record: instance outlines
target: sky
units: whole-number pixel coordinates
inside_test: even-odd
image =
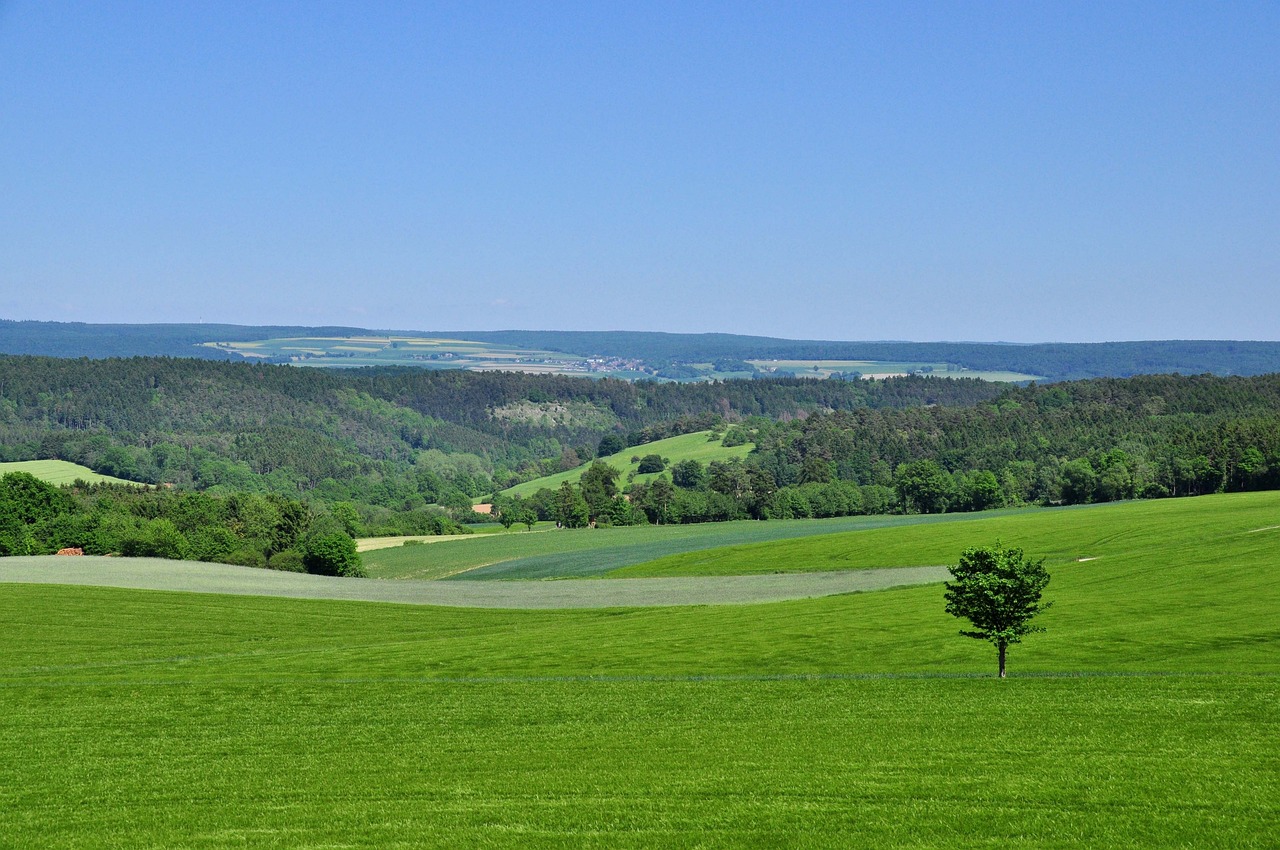
[[[523,329],[724,332],[813,339],[1024,342],[1156,339],[1280,339],[1280,3],[1270,2],[648,2],[77,2],[0,0],[0,318],[101,322],[215,322],[441,330]]]

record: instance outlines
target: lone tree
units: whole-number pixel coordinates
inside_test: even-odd
[[[1021,548],[1004,548],[998,540],[994,547],[974,547],[963,551],[958,566],[950,568],[956,581],[946,583],[945,599],[947,613],[970,620],[975,630],[961,630],[960,635],[990,641],[998,648],[999,677],[1006,677],[1006,652],[1009,644],[1019,643],[1024,635],[1045,630],[1028,624],[1031,618],[1050,607],[1052,602],[1041,603],[1041,594],[1051,579],[1043,564],[1044,558],[1034,562],[1025,557]]]

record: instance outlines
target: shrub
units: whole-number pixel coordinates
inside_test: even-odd
[[[235,550],[220,560],[226,564],[260,568],[265,568],[267,564],[267,559],[261,551],[255,548],[246,546]]]
[[[306,571],[302,553],[292,549],[286,549],[271,556],[266,563],[267,569],[301,573]]]
[[[664,471],[666,465],[662,457],[657,454],[649,454],[640,459],[637,472],[641,474],[656,473]]]
[[[333,532],[312,537],[307,542],[304,554],[304,563],[307,572],[323,575],[350,577],[366,577],[355,542],[351,537],[339,532]]]

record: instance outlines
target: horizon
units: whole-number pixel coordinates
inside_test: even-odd
[[[1028,341],[961,339],[848,339],[779,336],[760,334],[744,334],[725,331],[688,332],[626,328],[622,327],[574,330],[555,328],[512,327],[481,329],[418,329],[365,327],[353,325],[301,325],[286,323],[190,322],[89,322],[74,320],[19,319],[0,317],[0,322],[97,326],[205,326],[249,329],[258,328],[290,328],[302,330],[314,330],[327,328],[367,332],[373,334],[466,339],[466,334],[509,333],[652,334],[676,336],[732,336],[804,343],[972,345],[1015,346],[1137,344],[1162,343],[1280,343],[1280,339],[1244,338],[1139,338],[1092,340],[1034,340]]]

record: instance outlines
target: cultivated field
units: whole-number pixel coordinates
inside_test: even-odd
[[[544,612],[491,611],[32,585],[6,585],[0,599],[7,647],[0,671],[0,834],[18,846],[176,846],[531,846],[1270,847],[1280,838],[1275,603],[1265,577],[1222,578],[1253,569],[1218,563],[1203,580],[1191,571],[1127,571],[1118,582],[1085,563],[1055,573],[1047,632],[1011,652],[1011,680],[995,680],[990,647],[957,637],[937,586],[761,605]],[[1135,628],[1134,615],[1183,606],[1189,579],[1210,618],[1184,617],[1172,629]],[[1258,593],[1239,598],[1241,582]]]
[[[999,681],[991,645],[959,637],[937,584],[762,604],[556,610],[497,610],[31,584],[0,584],[0,618],[6,638],[0,681],[0,832],[12,846],[388,846],[611,847],[871,846],[886,847],[1272,847],[1280,843],[1280,636],[1274,612],[1280,607],[1280,493],[1263,493],[942,520],[788,541],[787,547],[821,557],[836,539],[866,543],[845,549],[844,566],[955,560],[955,544],[988,543],[993,532],[1051,559],[1053,607],[1038,620],[1048,629],[1010,650],[1010,680]],[[589,539],[590,532],[497,535],[417,549],[431,555],[516,540]],[[631,586],[627,580],[420,583],[496,593],[507,587]],[[747,576],[772,581],[839,578],[827,562],[819,573]],[[777,543],[726,554],[742,565]],[[409,583],[347,580],[354,586],[410,587]]]
[[[247,359],[285,361],[308,366],[349,368],[353,367],[398,365],[437,369],[496,370],[575,375],[595,374],[626,378],[643,377],[642,373],[634,373],[618,364],[604,363],[573,354],[522,348],[494,343],[467,340],[408,336],[354,336],[350,337],[309,337],[230,342],[206,342],[202,346],[236,353]]]
[[[826,378],[835,373],[846,374],[856,372],[867,378],[881,378],[918,373],[942,377],[973,378],[996,382],[1022,382],[1042,380],[1043,376],[1000,370],[973,370],[953,364],[938,362],[907,362],[852,360],[750,360],[758,370],[771,374],[803,377]]]
[[[681,553],[752,542],[783,540],[879,527],[972,521],[975,515],[950,514],[925,516],[864,516],[814,520],[746,521],[684,525],[572,529],[526,532],[521,525],[499,534],[450,538],[458,542],[444,545],[396,547],[367,552],[363,557],[369,575],[379,578],[433,579],[452,577],[461,580],[572,578],[600,576],[619,568]],[[988,517],[1017,511],[983,514]]]
[[[58,460],[26,461],[0,463],[0,476],[12,472],[25,472],[55,485],[69,485],[78,480],[88,483],[111,483],[141,486],[135,482],[99,474],[88,468],[74,463]]]
[[[1180,563],[1191,552],[1207,549],[1216,556],[1245,551],[1280,552],[1280,494],[1275,491],[1032,510],[951,515],[951,522],[867,530],[861,533],[810,536],[806,539],[721,546],[710,550],[676,554],[614,570],[612,576],[734,575],[948,563],[966,546],[1003,539],[1046,558],[1049,565],[1097,561],[1093,566],[1101,568],[1118,559],[1143,559],[1156,565]]]
[[[755,446],[751,443],[727,447],[723,446],[720,439],[711,439],[711,431],[700,431],[630,447],[615,454],[599,458],[622,472],[618,484],[625,485],[632,474],[637,472],[639,462],[630,459],[656,453],[673,464],[686,460],[696,460],[705,466],[712,461],[724,461],[736,458],[745,458]],[[570,470],[531,480],[504,490],[505,494],[526,497],[543,488],[556,489],[565,481],[576,482],[590,466],[590,462]],[[645,482],[657,477],[660,472],[634,475],[634,481]]]

